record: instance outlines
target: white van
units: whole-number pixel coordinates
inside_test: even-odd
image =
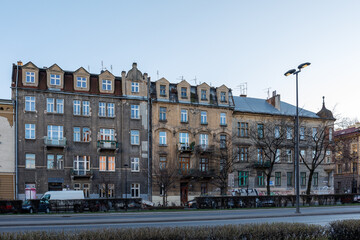
[[[80,211],[83,207],[83,203],[81,200],[85,199],[83,191],[68,190],[66,191],[49,191],[45,193],[44,194],[41,198],[40,201],[38,211],[43,211],[49,214],[50,210],[67,210],[71,207],[75,212]],[[51,199],[52,200],[56,200],[54,204],[50,204]],[[72,201],[67,201],[67,200],[71,200]]]

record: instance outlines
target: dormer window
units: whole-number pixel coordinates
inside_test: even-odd
[[[201,100],[207,100],[207,93],[206,95],[207,91],[202,89],[201,92]]]
[[[187,88],[185,87],[181,87],[181,98],[187,98]]]
[[[77,84],[76,86],[80,88],[87,88],[87,79],[84,77],[77,77]]]
[[[226,93],[225,92],[221,92],[220,95],[220,101],[222,102],[226,102]]]
[[[35,72],[26,72],[26,83],[35,83]]]
[[[160,96],[166,96],[166,85],[160,85]]]
[[[50,74],[50,83],[51,85],[60,86],[60,75],[52,74]]]
[[[102,90],[107,91],[111,91],[111,84],[112,86],[111,80],[102,80]]]
[[[131,91],[134,93],[138,93],[139,91],[139,83],[135,82],[132,82],[131,85]]]

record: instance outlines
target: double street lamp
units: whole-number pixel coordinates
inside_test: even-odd
[[[294,213],[300,213],[300,197],[299,176],[299,118],[298,97],[298,73],[300,73],[302,69],[310,65],[312,63],[307,62],[302,64],[298,65],[298,70],[294,69],[292,69],[288,71],[283,75],[287,76],[292,75],[296,75],[296,108],[295,129],[295,179],[296,199],[296,212]]]

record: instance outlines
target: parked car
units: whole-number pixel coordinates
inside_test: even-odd
[[[197,208],[197,202],[194,198],[194,200],[188,201],[186,205],[188,208]]]
[[[82,211],[83,207],[83,204],[81,200],[85,199],[83,191],[65,190],[67,191],[49,191],[47,192],[41,197],[39,205],[38,211],[40,211],[48,213],[52,210],[53,211],[64,210],[73,209],[74,211],[75,212]],[[51,200],[52,202],[54,204],[51,204]]]

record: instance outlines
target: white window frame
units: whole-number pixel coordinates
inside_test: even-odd
[[[280,163],[281,161],[281,150],[280,149],[276,149],[275,158],[274,162],[276,163]]]
[[[100,131],[100,140],[107,141],[115,141],[115,130],[113,129],[109,129],[101,128]]]
[[[82,115],[85,116],[89,116],[90,114],[90,101],[82,101]]]
[[[134,198],[139,198],[140,196],[140,184],[138,183],[132,183],[131,186],[131,197]]]
[[[53,154],[47,154],[47,168],[48,170],[52,170],[55,169],[55,155]],[[51,158],[49,157],[52,156]]]
[[[203,89],[201,89],[201,100],[207,100],[207,90]]]
[[[56,74],[50,74],[50,85],[59,86],[60,86],[61,80],[61,79],[60,75]]]
[[[207,112],[205,111],[201,111],[201,124],[207,124]]]
[[[73,170],[79,174],[80,176],[80,172],[83,171],[84,171],[84,174],[82,175],[86,175],[86,172],[89,171],[90,171],[90,156],[80,156],[78,155],[74,157],[73,166]],[[83,168],[80,168],[80,165],[83,165]]]
[[[104,102],[99,102],[99,111],[98,115],[101,117],[106,117],[106,103]]]
[[[81,101],[79,100],[73,100],[73,115],[81,115]]]
[[[35,108],[35,106],[36,100],[34,96],[25,96],[25,111],[29,111],[32,112],[36,111]]]
[[[63,138],[63,126],[52,125],[48,125],[47,132],[47,136],[49,140],[62,140]]]
[[[35,72],[26,72],[26,83],[35,83]]]
[[[61,114],[65,113],[64,112],[64,99],[56,99],[56,113]]]
[[[220,92],[220,97],[221,101],[220,99],[221,102],[226,102],[226,92]]]
[[[188,121],[188,110],[184,109],[181,109],[181,122],[183,123],[187,123]]]
[[[76,84],[78,85],[75,85],[79,88],[87,88],[87,78],[85,77],[77,77],[77,81]]]
[[[312,137],[314,141],[317,141],[318,139],[318,135],[317,137],[318,133],[317,135],[318,131],[319,130],[315,127],[313,127],[312,130]]]
[[[137,82],[132,82],[131,85],[131,89],[132,93],[138,93],[139,91],[139,83]]]
[[[160,91],[160,96],[166,96],[166,85],[160,85],[159,89]]]
[[[82,137],[81,141],[84,142],[90,142],[91,140],[91,131],[89,127],[83,127],[82,132]]]
[[[112,82],[111,80],[103,79],[102,82],[102,90],[107,91],[111,91],[112,89]]]
[[[181,144],[185,144],[188,145],[189,143],[189,133],[184,132],[180,132],[179,135],[179,141]]]
[[[55,99],[53,98],[47,98],[47,110],[45,110],[49,113],[54,113],[55,111]]]
[[[167,135],[166,137],[166,132],[161,132],[163,131],[159,132],[159,144],[162,145],[166,145],[167,143],[167,138],[166,140]]]
[[[291,127],[286,127],[286,139],[290,140],[294,137],[292,137],[293,132],[293,128]]]
[[[220,113],[220,125],[225,126],[226,124],[226,113]]]
[[[139,158],[131,158],[131,172],[140,172],[140,163]]]
[[[36,155],[32,153],[29,153],[25,154],[25,168],[28,169],[35,169],[36,167]]]
[[[76,142],[81,142],[81,128],[79,127],[74,127],[73,130],[73,141]]]
[[[183,98],[187,98],[187,88],[185,87],[181,87],[181,97]]]
[[[131,105],[131,119],[140,119],[139,105]]]
[[[36,137],[36,128],[35,124],[25,124],[25,139],[35,139]]]
[[[305,140],[305,127],[300,127],[299,136],[300,134],[299,139],[301,140]]]
[[[107,103],[107,116],[110,117],[115,117],[115,103]]]
[[[278,139],[279,137],[280,139],[280,126],[275,126],[274,131],[274,137]]]
[[[292,163],[293,161],[292,150],[290,149],[286,149],[286,159],[287,163]]]
[[[303,163],[306,158],[306,150],[304,149],[300,149],[300,152],[299,163]]]
[[[166,114],[167,108],[165,107],[160,107],[159,110],[159,119],[160,121],[164,121],[168,120],[166,118]]]
[[[199,136],[199,140],[201,147],[206,148],[208,145],[208,134],[200,134]]]
[[[139,145],[139,141],[140,143],[139,139],[140,135],[139,137],[140,133],[139,135],[139,130],[132,130],[130,131],[131,137],[131,145]]]

